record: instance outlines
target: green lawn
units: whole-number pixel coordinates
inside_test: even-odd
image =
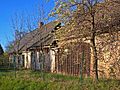
[[[0,90],[120,90],[120,81],[118,80],[103,80],[103,79],[98,82],[96,82],[93,80],[89,78],[90,79],[84,79],[81,83],[78,77],[66,76],[55,74],[43,73],[37,72],[39,71],[34,72],[29,70],[20,70],[16,72],[16,79],[15,76],[15,72],[12,70],[8,70],[0,69]]]

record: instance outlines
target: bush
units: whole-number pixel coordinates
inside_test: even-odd
[[[9,62],[9,57],[7,53],[2,54],[4,55],[0,55],[0,66],[8,66]]]

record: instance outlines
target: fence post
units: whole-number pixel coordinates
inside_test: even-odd
[[[84,80],[83,79],[83,68],[84,56],[84,50],[83,48],[82,55],[82,59],[80,67],[80,81]]]
[[[15,54],[13,60],[14,58],[14,73],[16,79],[16,59]]]

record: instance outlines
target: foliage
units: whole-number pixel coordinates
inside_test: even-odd
[[[7,66],[9,62],[9,60],[8,62],[9,58],[8,53],[4,53],[4,54],[0,56],[0,65],[4,65]]]
[[[69,34],[65,36],[70,37],[76,37],[76,36],[82,40],[89,37],[90,43],[92,48],[93,60],[93,65],[94,63],[93,67],[95,68],[93,68],[95,72],[96,79],[98,79],[98,59],[96,45],[95,40],[96,36],[95,34],[97,30],[95,27],[95,18],[96,8],[93,8],[98,4],[98,0],[89,0],[85,1],[87,0],[76,1],[72,0],[71,2],[71,0],[67,1],[60,0],[57,2],[57,6],[55,6],[59,8],[55,11],[57,12],[57,10],[61,11],[61,12],[58,12],[57,15],[62,14],[60,13],[63,12],[62,15],[63,16],[62,19],[64,17],[66,18],[63,20],[69,20],[65,22],[65,23],[69,25],[69,30],[67,27],[68,33]],[[61,2],[67,4],[66,6],[62,6]],[[64,16],[67,16],[66,13],[67,10],[69,12],[68,16],[70,17],[66,17]]]
[[[0,43],[0,54],[1,56],[4,52],[3,48],[2,47]]]
[[[120,81],[118,80],[111,80],[113,79],[109,80],[102,79],[98,82],[95,82],[95,81],[89,78],[83,80],[85,81],[81,82],[83,83],[79,82],[79,78],[77,77],[58,75],[60,74],[54,74],[44,73],[45,80],[42,80],[41,78],[41,74],[43,74],[39,72],[27,71],[25,70],[21,71],[17,71],[17,75],[16,79],[14,76],[14,72],[9,70],[5,72],[0,72],[0,90],[119,90],[120,88]]]
[[[103,47],[100,46],[106,43],[107,43],[108,46],[112,47],[112,43],[117,41],[118,42],[119,42],[118,37],[115,41],[115,38],[113,38],[117,35],[114,33],[117,33],[119,37],[120,26],[119,22],[120,16],[120,4],[118,0],[80,0],[57,0],[55,8],[51,14],[52,16],[56,16],[59,19],[64,22],[65,27],[61,28],[58,33],[58,38],[62,41],[69,38],[79,38],[79,41],[90,41],[91,48],[92,48],[93,62],[93,70],[95,71],[96,77],[97,79],[98,77],[98,60],[101,60],[101,58],[99,55],[101,51],[100,48],[103,49],[104,45]],[[106,42],[101,42],[102,43],[97,44],[97,38],[103,39],[103,36]],[[117,57],[114,52],[114,54],[112,54],[112,57],[116,56]],[[117,61],[120,59],[118,58],[116,61]],[[104,54],[104,50],[102,53]],[[114,60],[113,58],[110,60]],[[108,33],[108,35],[105,34]],[[98,41],[99,43],[99,40]]]

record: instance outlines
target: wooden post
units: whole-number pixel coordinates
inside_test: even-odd
[[[83,79],[83,68],[84,56],[84,49],[83,47],[82,55],[82,59],[80,67],[80,81],[84,80]]]
[[[14,61],[14,73],[16,79],[16,59],[15,54],[13,59]]]

